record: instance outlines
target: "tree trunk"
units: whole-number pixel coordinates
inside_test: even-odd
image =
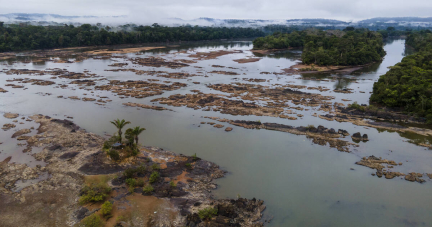
[[[136,145],[138,146],[138,136],[135,136]]]

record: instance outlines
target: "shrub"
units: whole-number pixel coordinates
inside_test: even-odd
[[[116,150],[112,149],[108,151],[107,150],[107,154],[113,161],[117,161],[120,160],[120,156],[118,152]]]
[[[130,168],[126,169],[123,173],[123,175],[127,178],[133,178],[135,174],[137,171],[137,170],[133,168]]]
[[[196,161],[198,158],[196,154],[196,152],[193,156],[192,154],[193,161]]]
[[[143,192],[147,194],[149,194],[154,191],[154,188],[149,184],[147,185],[145,185],[147,186],[143,188]]]
[[[138,179],[136,182],[136,186],[139,187],[143,187],[144,185],[144,180],[142,179]]]
[[[198,213],[199,217],[203,220],[208,220],[212,218],[213,216],[217,215],[218,210],[215,208],[209,207],[198,211]]]
[[[126,179],[126,184],[130,187],[135,187],[137,183],[135,179],[133,178],[130,178]]]
[[[154,173],[153,171],[149,179],[150,184],[151,183],[153,183],[157,181],[159,177],[160,176],[158,172],[154,171]]]
[[[95,214],[93,214],[85,218],[81,221],[81,225],[79,226],[88,227],[103,227],[104,225],[102,220],[99,215]]]
[[[308,130],[312,130],[315,129],[315,126],[313,125],[309,125],[305,128]]]
[[[81,196],[79,200],[80,204],[85,204],[91,202],[99,202],[104,200],[109,196],[107,195],[111,192],[111,188],[105,183],[100,182],[102,183],[94,183],[89,186],[87,184],[81,191]]]
[[[347,106],[350,108],[356,109],[364,112],[365,111],[365,107],[360,105],[356,102],[353,103]]]
[[[103,216],[107,218],[111,217],[112,207],[112,203],[108,201],[107,201],[102,205],[101,210],[101,212]]]
[[[147,172],[147,167],[144,165],[142,165],[138,167],[137,166],[136,171],[137,173],[144,174]]]
[[[175,182],[174,181],[170,181],[170,183],[169,183],[172,188],[173,186],[173,188],[177,186]]]
[[[159,165],[157,163],[153,163],[151,167],[153,170],[157,170],[160,169]]]
[[[185,164],[186,168],[187,168],[191,169],[192,167],[191,163],[187,163]]]

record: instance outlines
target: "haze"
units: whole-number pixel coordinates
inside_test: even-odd
[[[265,1],[251,0],[203,0],[199,1],[185,0],[180,1],[176,0],[143,1],[131,0],[118,1],[108,0],[96,0],[92,1],[74,0],[53,1],[49,0],[25,0],[11,1],[1,0],[0,14],[15,13],[38,13],[57,14],[73,16],[86,16],[90,15],[102,17],[125,16],[125,22],[136,22],[145,23],[160,22],[169,18],[178,18],[189,20],[201,17],[208,17],[222,19],[287,19],[318,18],[335,19],[347,21],[355,21],[375,17],[404,17],[408,16],[423,17],[431,16],[432,6],[432,1],[424,0],[414,0],[410,1],[398,0],[356,0],[352,1],[340,0],[305,0],[301,1],[285,0],[269,0]]]

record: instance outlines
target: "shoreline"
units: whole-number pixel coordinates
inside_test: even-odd
[[[112,162],[101,148],[105,140],[101,136],[87,132],[68,120],[53,119],[47,116],[35,115],[27,118],[39,124],[38,128],[34,129],[37,133],[31,137],[26,135],[31,129],[23,131],[17,139],[27,143],[27,148],[37,147],[42,148],[41,152],[31,154],[38,160],[46,162],[45,166],[38,165],[32,169],[25,164],[9,163],[10,158],[0,161],[0,175],[2,179],[0,186],[0,217],[6,226],[24,225],[30,221],[37,226],[49,226],[53,223],[70,226],[75,225],[88,216],[100,213],[101,202],[83,205],[78,203],[78,199],[83,192],[83,186],[90,180],[108,179],[105,183],[112,189],[106,201],[111,201],[114,207],[113,216],[107,223],[116,224],[119,216],[130,217],[131,222],[138,219],[153,226],[164,226],[168,225],[183,226],[202,226],[206,224],[213,224],[236,223],[240,226],[263,226],[261,220],[265,206],[261,200],[240,198],[236,199],[214,199],[211,191],[218,187],[212,180],[226,176],[224,171],[219,169],[218,165],[198,158],[175,153],[154,147],[141,147],[139,153],[136,157],[130,157],[120,162]],[[143,187],[133,187],[133,192],[125,186],[126,178],[123,172],[132,169],[142,168],[143,164],[148,169],[135,176],[136,180],[145,179],[153,172],[158,171],[161,177],[153,183],[154,191],[149,194],[143,192]],[[207,220],[203,220],[196,214],[201,210],[213,207],[218,209],[216,217]],[[153,204],[153,208],[146,211],[135,212],[139,208],[129,202],[131,200],[144,204]],[[44,208],[46,199],[51,201],[52,207],[56,212]],[[21,181],[30,183],[19,187]],[[152,170],[148,168],[155,165],[160,167]],[[169,182],[175,182],[175,187],[170,186]],[[38,217],[34,219],[34,212],[38,212]],[[127,207],[126,211],[119,207]],[[25,208],[31,206],[31,211]]]

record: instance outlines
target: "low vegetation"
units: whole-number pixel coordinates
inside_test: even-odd
[[[80,224],[81,227],[103,227],[104,225],[103,221],[102,220],[99,215],[95,214],[93,214],[83,219]]]
[[[109,195],[111,191],[111,189],[108,185],[107,183],[110,178],[108,177],[110,176],[101,176],[99,177],[93,177],[89,179],[86,179],[86,183],[82,190],[81,191],[81,195],[79,199],[79,203],[82,204],[90,203],[95,202],[100,202],[105,200]]]
[[[149,184],[148,184],[143,188],[143,192],[147,194],[151,194],[154,190],[154,188]]]
[[[112,216],[111,213],[113,208],[113,204],[111,202],[107,201],[102,205],[101,210],[101,212],[104,217],[108,219]]]
[[[151,184],[154,183],[159,179],[160,175],[158,172],[154,171],[150,176],[149,181]]]
[[[212,207],[208,207],[198,211],[198,213],[199,217],[203,220],[208,220],[212,218],[212,217],[217,215],[218,210],[217,209]]]

